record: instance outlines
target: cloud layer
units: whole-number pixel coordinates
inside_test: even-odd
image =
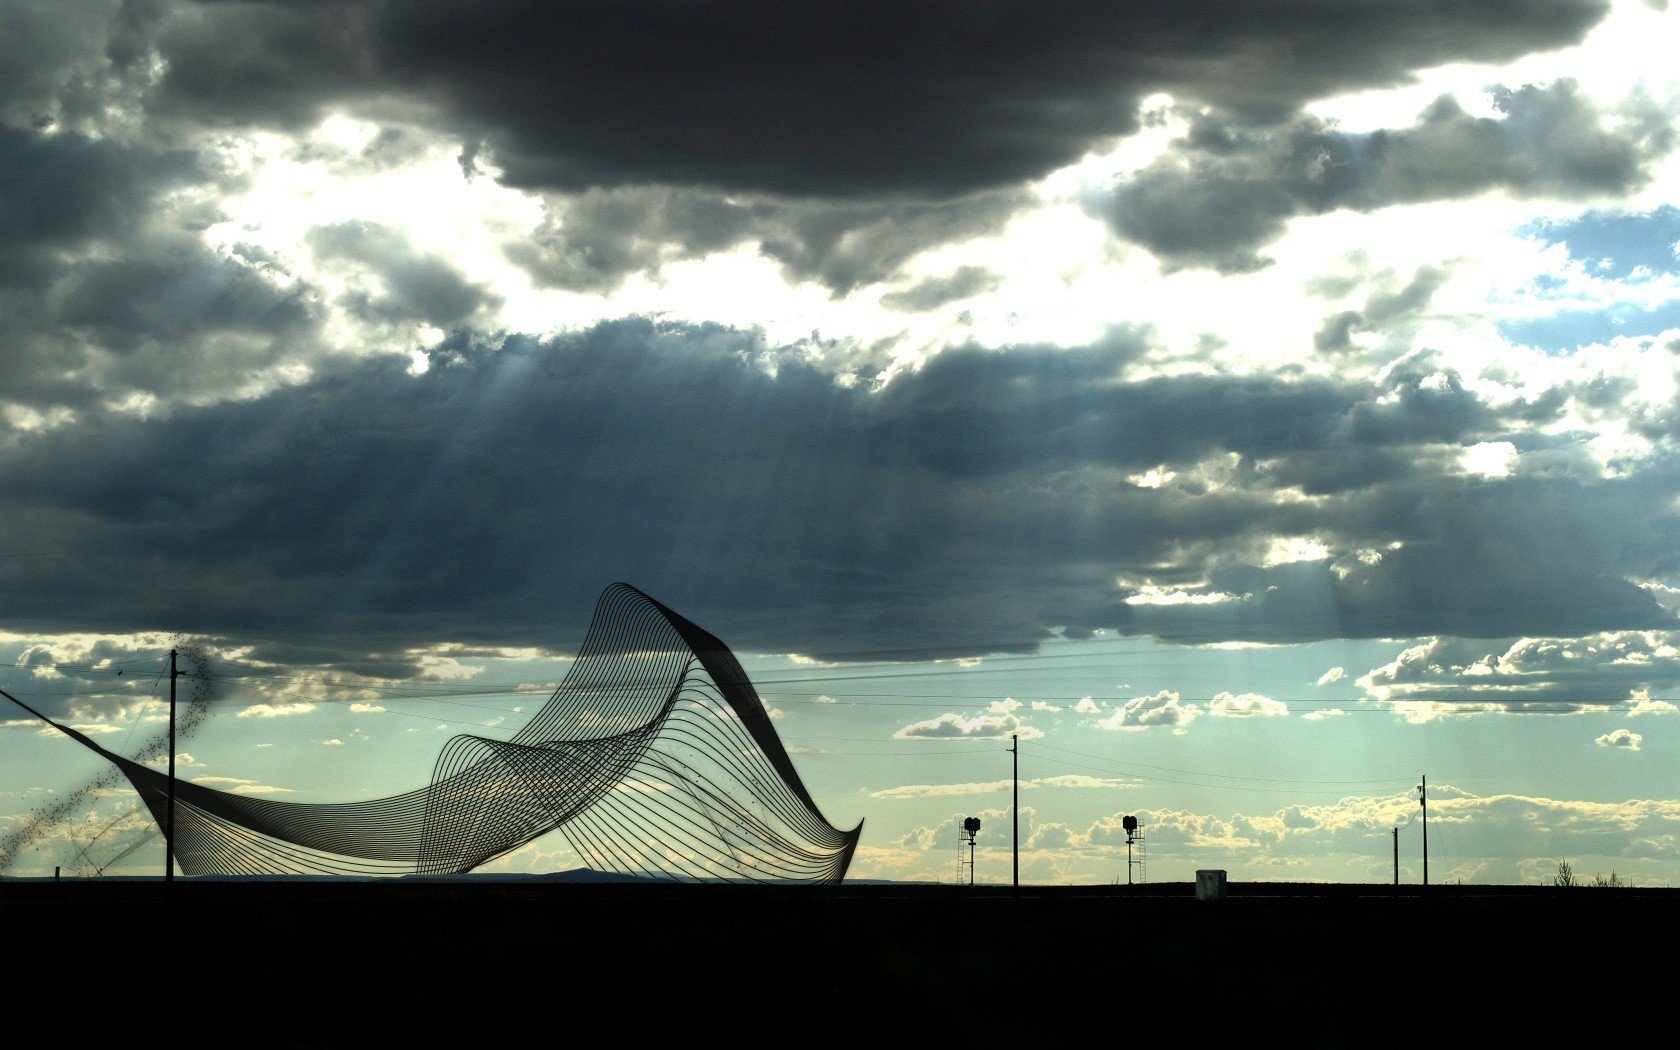
[[[657,183],[768,191],[792,197],[951,196],[1022,182],[1073,162],[1095,145],[1136,129],[1138,101],[1154,91],[1180,92],[1266,120],[1334,92],[1401,81],[1417,69],[1463,59],[1499,61],[1577,41],[1608,9],[1596,0],[1513,0],[1464,6],[1402,1],[1220,4],[1195,10],[1071,0],[1048,5],[1013,1],[772,5],[517,0],[486,9],[463,0],[411,2],[206,4],[176,12],[155,33],[166,68],[155,105],[167,112],[296,128],[335,106],[423,112],[488,150],[513,184],[567,189]]]
[[[899,644],[911,624],[922,647],[1022,648],[1058,627],[1142,632],[1181,642],[1449,635],[1500,637],[1666,627],[1674,617],[1636,582],[1664,571],[1675,519],[1666,468],[1622,478],[1465,478],[1453,454],[1460,443],[1518,432],[1563,406],[1488,403],[1447,372],[1397,370],[1376,382],[1255,376],[1126,377],[1144,342],[1131,335],[1082,349],[953,350],[873,391],[843,384],[749,332],[625,321],[556,340],[454,341],[419,375],[396,359],[361,360],[274,394],[147,417],[91,411],[76,428],[15,433],[0,457],[8,561],[0,576],[5,622],[34,629],[129,631],[165,627],[310,645],[332,636],[346,652],[420,648],[439,641],[564,647],[598,587],[627,577],[748,646],[838,652]],[[1324,558],[1268,565],[1275,536],[1311,533],[1330,545]],[[1174,602],[1112,581],[1162,576],[1216,599]],[[1183,472],[1170,484],[1144,488],[1126,479],[1161,463]],[[1222,475],[1194,477],[1206,462],[1224,463]]]
[[[1172,262],[1239,271],[1263,264],[1256,249],[1277,236],[1289,218],[1344,209],[1367,211],[1386,206],[1469,197],[1499,189],[1513,195],[1574,199],[1611,198],[1629,193],[1646,181],[1650,164],[1673,148],[1672,115],[1646,102],[1610,125],[1572,81],[1497,91],[1495,116],[1471,116],[1451,95],[1438,98],[1411,127],[1357,134],[1344,133],[1322,119],[1303,116],[1285,125],[1252,128],[1204,112],[1193,117],[1188,134],[1152,165],[1121,182],[1106,209],[1117,231]]]

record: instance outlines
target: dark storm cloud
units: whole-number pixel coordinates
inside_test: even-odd
[[[876,426],[907,448],[921,465],[944,476],[971,477],[1005,474],[1017,469],[1060,470],[1089,465],[1128,470],[1194,462],[1228,451],[1244,457],[1243,475],[1266,487],[1298,487],[1314,494],[1369,485],[1390,471],[1363,472],[1373,460],[1385,464],[1435,446],[1456,446],[1502,432],[1507,421],[1454,378],[1438,374],[1435,358],[1423,354],[1390,368],[1381,381],[1369,384],[1282,375],[1187,375],[1121,384],[1110,382],[1115,366],[1143,348],[1141,333],[1122,331],[1083,353],[1015,348],[1010,351],[947,353],[935,358],[910,381],[889,385],[875,399]],[[1522,414],[1527,404],[1504,410]]]
[[[1505,0],[1444,4],[1423,0],[1166,3],[863,0],[794,4],[608,0],[516,0],[489,5],[458,0],[411,0],[399,3],[208,3],[171,20],[157,38],[168,67],[157,104],[196,119],[302,126],[333,106],[432,109],[469,141],[482,141],[512,185],[563,189],[660,183],[762,191],[793,197],[953,196],[1021,183],[1068,164],[1102,141],[1135,130],[1138,99],[1161,89],[1264,119],[1284,118],[1304,101],[1350,88],[1403,82],[1419,68],[1460,60],[1496,62],[1578,41],[1609,9],[1602,0]]]
[[[0,7],[0,123],[26,127],[59,119],[63,98],[81,93],[87,82],[107,63],[106,48],[113,40],[112,25],[120,10],[117,1],[65,3],[61,0],[10,0]],[[128,59],[128,49],[119,45],[119,58]]]
[[[751,243],[797,280],[816,281],[839,293],[893,278],[904,261],[928,247],[995,232],[1024,201],[1022,185],[1137,129],[1140,99],[1160,90],[1266,125],[1288,120],[1303,102],[1351,88],[1405,82],[1417,69],[1457,60],[1499,61],[1577,41],[1608,9],[1603,0],[1499,0],[1447,5],[1417,0],[1299,0],[1195,5],[945,0],[786,4],[610,0],[275,2],[177,3],[124,40],[146,39],[164,65],[161,83],[138,94],[156,126],[180,129],[264,126],[300,131],[337,109],[460,139],[463,173],[496,170],[509,185],[546,192],[549,215],[534,237],[509,244],[508,255],[543,285],[599,293],[669,263]],[[1242,199],[1231,187],[1203,187],[1198,208],[1240,244],[1260,243],[1276,230],[1288,202]],[[1171,244],[1165,228],[1137,232],[1147,244]]]
[[[0,285],[38,284],[54,265],[58,253],[80,247],[98,239],[119,236],[141,224],[145,207],[157,193],[202,177],[191,153],[163,152],[70,133],[55,134],[0,128]]]
[[[192,226],[204,220],[187,196],[214,184],[195,154],[58,131],[0,129],[0,340],[0,402],[42,407],[69,406],[139,390],[157,392],[173,386],[172,377],[190,376],[200,393],[212,392],[219,377],[238,385],[255,362],[253,344],[265,345],[270,363],[280,353],[273,348],[300,338],[306,308],[298,293],[280,291],[262,260],[220,255],[208,249]]]
[[[287,288],[276,267],[254,251],[226,254],[211,251],[191,237],[156,236],[127,243],[120,258],[81,258],[57,268],[49,288],[39,293],[0,289],[0,403],[27,406],[37,410],[74,409],[138,394],[172,400],[232,396],[271,384],[274,368],[305,366],[324,351],[318,343],[319,303],[307,286]]]
[[[1189,644],[1213,638],[1287,642],[1333,637],[1412,637],[1427,633],[1487,638],[1513,635],[1570,636],[1596,631],[1608,622],[1631,628],[1673,627],[1676,618],[1624,575],[1633,567],[1648,569],[1669,559],[1650,548],[1635,558],[1625,545],[1673,540],[1675,522],[1629,527],[1619,515],[1651,512],[1661,503],[1653,492],[1612,482],[1593,484],[1517,480],[1489,484],[1427,485],[1412,479],[1395,483],[1390,493],[1346,509],[1345,536],[1364,524],[1378,526],[1371,538],[1407,536],[1398,550],[1381,551],[1371,560],[1313,561],[1265,569],[1241,565],[1218,566],[1209,576],[1209,589],[1238,597],[1216,606],[1128,606],[1122,628]],[[1392,502],[1410,495],[1407,506]]]
[[[840,292],[892,277],[900,265],[919,252],[941,244],[999,232],[1026,197],[1020,192],[998,191],[932,202],[839,203],[808,202],[775,208],[756,232],[762,253],[778,261],[791,276],[815,279]]]
[[[217,217],[213,199],[222,186],[196,154],[62,131],[0,129],[0,403],[40,409],[75,408],[136,393],[167,396],[187,391],[200,399],[247,388],[282,361],[297,364],[315,354],[316,308],[309,289],[276,260],[250,247],[220,253],[205,244],[198,228]]]
[[[1572,81],[1496,92],[1500,117],[1474,117],[1448,96],[1438,100],[1409,128],[1348,135],[1324,120],[1302,116],[1281,127],[1249,128],[1204,113],[1196,119],[1188,135],[1163,157],[1118,185],[1111,201],[1100,205],[1120,234],[1147,247],[1172,263],[1241,272],[1265,263],[1255,250],[1281,233],[1288,219],[1343,209],[1367,211],[1390,205],[1459,198],[1499,189],[1518,196],[1586,198],[1627,193],[1645,182],[1650,164],[1672,147],[1671,116],[1643,104],[1612,128]]]
[[[137,395],[165,397],[188,389],[196,399],[250,389],[283,359],[295,366],[308,357],[312,321],[308,290],[278,263],[246,248],[216,252],[204,243],[201,230],[221,219],[218,200],[238,187],[241,177],[187,135],[160,134],[135,108],[152,74],[151,34],[172,14],[168,0],[44,3],[16,0],[0,6],[0,344],[0,407],[46,413]]]
[[[1447,473],[1445,449],[1528,425],[1459,388],[1400,370],[1381,385],[1314,378],[1190,376],[1127,381],[1123,371],[1143,347],[1135,332],[1087,349],[954,350],[876,391],[839,385],[791,352],[734,330],[629,321],[545,344],[519,338],[491,348],[458,340],[418,377],[396,360],[341,364],[299,388],[147,418],[92,413],[80,428],[13,436],[1,455],[0,614],[8,627],[33,631],[181,628],[364,665],[427,643],[568,646],[595,592],[613,578],[633,580],[745,648],[830,652],[888,647],[1022,646],[1057,625],[1156,631],[1176,641],[1454,632],[1499,635],[1648,625],[1667,616],[1622,577],[1674,570],[1673,478],[1663,474],[1603,482],[1473,482]],[[1331,455],[1386,454],[1390,463],[1314,500],[1279,498],[1281,464]],[[1254,569],[1277,535],[1322,535],[1339,546],[1385,548],[1380,560]],[[1119,576],[1255,595],[1239,605],[1168,609],[1123,604]],[[1125,476],[1161,463],[1184,475],[1159,489],[1138,489]]]
[[[330,269],[336,263],[348,264],[358,273],[376,276],[381,286],[377,292],[358,291],[350,294],[352,311],[363,318],[389,322],[421,322],[447,328],[458,326],[502,301],[484,286],[467,280],[445,258],[416,250],[403,232],[368,222],[353,221],[317,227],[311,230],[305,240],[318,261]]]
[[[0,128],[0,391],[0,403],[41,409],[72,408],[136,393],[201,399],[249,391],[275,368],[301,368],[328,352],[318,332],[322,314],[319,293],[281,258],[246,244],[217,250],[206,243],[200,230],[221,218],[216,199],[239,180],[188,149],[164,149],[71,131]],[[416,250],[400,232],[367,223],[345,223],[315,229],[307,240],[321,267],[351,276],[346,308],[366,321],[397,326],[431,324],[447,328],[477,320],[500,303],[500,297],[465,278],[445,259]]]
[[[195,245],[177,245],[173,253],[166,248],[144,256],[99,261],[80,267],[63,282],[55,318],[62,329],[86,334],[92,341],[117,355],[129,355],[150,343],[167,344],[176,353],[184,352],[184,346],[208,331],[225,335],[243,334],[262,341],[307,326],[312,314],[306,301],[282,292],[242,260],[218,257],[198,250]],[[196,361],[196,367],[227,362]]]
[[[1302,102],[1351,87],[1402,82],[1419,68],[1460,59],[1497,61],[1575,41],[1608,9],[1601,0],[1504,0],[1467,4],[1306,2],[1120,5],[1101,0],[895,3],[887,0],[789,5],[602,0],[479,4],[456,0],[231,3],[153,0],[65,5],[19,1],[0,12],[10,31],[0,49],[0,117],[11,123],[143,135],[153,141],[200,142],[206,130],[309,127],[327,113],[348,108],[383,124],[381,135],[357,156],[323,158],[339,171],[376,169],[411,158],[438,134],[457,138],[468,177],[491,166],[511,185],[547,191],[548,217],[532,239],[510,243],[507,253],[541,284],[596,293],[669,263],[751,243],[795,280],[819,282],[838,294],[894,278],[905,261],[928,247],[998,231],[1024,200],[1022,184],[1136,128],[1139,99],[1161,89],[1264,123],[1286,120]],[[1263,240],[1276,225],[1275,208],[1227,200],[1229,190],[1205,202],[1243,237]]]
[[[634,274],[655,274],[664,265],[752,243],[795,281],[815,280],[840,293],[891,277],[904,262],[923,250],[948,242],[998,232],[1025,199],[1025,194],[1004,191],[981,193],[949,201],[790,201],[767,197],[746,198],[663,185],[590,190],[570,197],[554,196],[547,203],[545,220],[534,235],[511,242],[506,249],[509,258],[527,270],[539,283],[576,291],[609,291]]]
[[[508,243],[507,256],[542,285],[580,292],[610,291],[634,274],[656,272],[667,263],[729,249],[746,240],[763,210],[721,195],[656,186],[590,190],[570,198],[557,196],[546,203],[544,221],[534,233]]]

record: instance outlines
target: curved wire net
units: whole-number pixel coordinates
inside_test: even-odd
[[[174,851],[186,874],[461,874],[556,830],[589,866],[600,871],[683,880],[840,882],[846,872],[862,827],[844,833],[828,823],[803,785],[746,673],[723,642],[637,589],[621,582],[601,594],[581,650],[565,678],[523,729],[506,741],[464,733],[446,743],[427,786],[402,794],[352,803],[293,803],[233,794],[177,780]],[[162,828],[167,826],[169,780],[165,774],[105,750],[87,737],[30,711],[118,766]]]

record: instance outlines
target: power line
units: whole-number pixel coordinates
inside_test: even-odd
[[[995,748],[978,750],[968,749],[927,752],[928,751],[906,752],[851,752],[813,751],[809,750],[798,752],[801,756],[822,757],[879,757],[917,759],[945,755],[976,755],[1008,750]],[[795,737],[783,737],[787,740],[799,740]]]
[[[1298,789],[1257,787],[1244,784],[1210,784],[1153,776],[1140,776],[1117,769],[1097,767],[1044,755],[1034,755],[1034,759],[1071,768],[1134,779],[1144,783],[1162,783],[1206,789],[1238,790],[1253,793],[1281,794],[1297,797],[1304,795],[1316,795],[1346,797],[1347,792],[1327,791],[1305,791]]]
[[[1313,785],[1364,785],[1397,783],[1411,779],[1400,777],[1372,778],[1353,780],[1306,780],[1244,776],[1158,766],[1127,760],[1119,760],[1122,764],[1137,766],[1141,768],[1188,775],[1213,777],[1221,779],[1246,780],[1268,783]],[[1078,751],[1037,742],[1035,746],[1064,753],[1106,761],[1116,761],[1110,756]]]

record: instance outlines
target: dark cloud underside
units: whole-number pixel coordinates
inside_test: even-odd
[[[1472,116],[1449,96],[1436,101],[1411,127],[1360,134],[1343,133],[1325,121],[1305,116],[1279,127],[1251,130],[1208,114],[1197,117],[1189,134],[1162,158],[1119,184],[1105,209],[1117,232],[1177,264],[1203,264],[1229,271],[1249,270],[1262,262],[1255,250],[1278,235],[1290,218],[1342,209],[1369,211],[1392,205],[1472,197],[1489,191],[1567,199],[1609,198],[1630,192],[1646,182],[1651,164],[1673,147],[1671,115],[1647,104],[1612,127],[1571,81],[1498,93],[1498,117]]]
[[[623,322],[548,344],[516,339],[499,348],[459,345],[419,377],[390,362],[345,366],[294,390],[150,419],[93,414],[78,429],[12,437],[0,462],[3,623],[38,631],[176,627],[362,655],[436,642],[565,645],[598,587],[620,577],[640,584],[747,648],[812,651],[1029,642],[1050,627],[1141,629],[1183,641],[1460,633],[1488,637],[1667,624],[1673,619],[1627,579],[1675,569],[1672,479],[1473,481],[1448,470],[1459,445],[1523,429],[1538,407],[1493,410],[1460,388],[1399,370],[1381,382],[1205,376],[1125,382],[1121,372],[1140,346],[1132,335],[1082,350],[951,351],[877,392],[845,387],[744,332]],[[1257,568],[1272,537],[1307,533],[1348,549],[1403,545],[1378,558]],[[1250,596],[1211,606],[1126,606],[1117,576]],[[1185,476],[1158,489],[1139,489],[1124,477],[1164,462]],[[1226,463],[1223,480],[1198,480],[1197,464]],[[1320,490],[1312,502],[1278,496],[1287,486]]]
[[[771,5],[687,0],[513,0],[489,5],[458,0],[411,0],[400,3],[212,3],[168,24],[158,40],[168,67],[159,104],[200,119],[299,126],[335,106],[438,112],[463,138],[483,140],[513,185],[564,189],[656,183],[766,191],[793,196],[955,196],[1018,183],[1066,165],[1106,139],[1134,130],[1139,98],[1162,89],[1266,120],[1281,119],[1305,101],[1351,88],[1402,82],[1418,69],[1458,60],[1501,61],[1578,41],[1609,9],[1603,0],[1491,0],[1446,4],[1423,0],[1167,3],[861,0]]]
[[[1149,2],[738,3],[701,0],[17,3],[0,6],[0,362],[0,622],[27,631],[176,628],[249,639],[296,659],[398,669],[402,649],[434,643],[569,645],[595,591],[617,577],[639,583],[749,648],[804,650],[1026,645],[1052,628],[1118,628],[1185,642],[1452,634],[1490,638],[1661,626],[1673,620],[1637,582],[1675,574],[1674,476],[1660,459],[1608,479],[1560,429],[1570,400],[1601,413],[1618,405],[1616,380],[1560,386],[1539,399],[1491,405],[1436,355],[1417,351],[1369,378],[1218,374],[1128,379],[1150,336],[1129,327],[1088,348],[952,349],[879,389],[834,381],[880,365],[880,346],[827,369],[743,330],[629,320],[546,341],[494,333],[501,295],[402,231],[364,221],[321,224],[302,238],[309,265],[245,244],[210,248],[202,235],[251,175],[225,146],[256,127],[296,132],[346,110],[380,125],[363,149],[299,143],[289,156],[335,175],[388,171],[447,148],[469,180],[491,171],[542,196],[546,220],[502,249],[539,284],[596,294],[672,263],[752,244],[793,279],[841,293],[882,284],[889,310],[932,311],[990,292],[1000,275],[973,262],[910,281],[903,266],[930,247],[999,232],[1032,196],[1025,184],[1137,129],[1141,99],[1164,90],[1196,124],[1164,157],[1096,203],[1115,230],[1175,264],[1244,269],[1293,217],[1490,193],[1587,199],[1628,193],[1670,146],[1665,115],[1634,108],[1607,122],[1569,82],[1507,91],[1493,120],[1440,101],[1409,127],[1353,136],[1301,114],[1304,103],[1355,88],[1396,84],[1445,61],[1499,62],[1579,41],[1609,8],[1596,0]],[[1362,300],[1336,303],[1316,335],[1320,353],[1344,356],[1377,339],[1399,355],[1447,270],[1371,274]],[[1509,440],[1539,472],[1500,480],[1464,476],[1463,447]],[[452,333],[424,375],[410,375],[406,353],[430,327]],[[1680,411],[1629,408],[1633,433],[1671,438]],[[1283,538],[1320,540],[1333,557],[1272,566]],[[1228,597],[1204,604],[1127,603],[1164,587]]]

